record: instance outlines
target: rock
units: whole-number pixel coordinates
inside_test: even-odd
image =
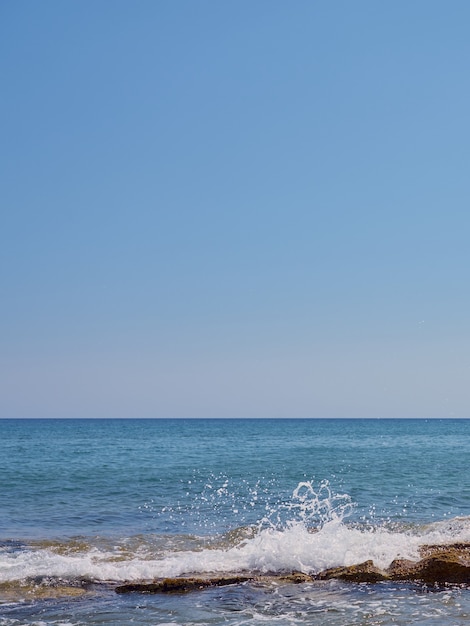
[[[425,558],[431,556],[435,556],[442,553],[452,553],[457,558],[470,560],[470,543],[454,543],[456,544],[424,545],[419,548],[420,557]]]
[[[402,560],[396,560],[392,563],[387,572],[393,580],[419,580],[424,582],[441,584],[450,583],[459,583],[470,584],[470,543],[458,543],[447,545],[425,545],[420,548],[420,554],[423,558],[417,562]]]
[[[417,578],[427,583],[463,583],[470,584],[470,565],[463,563],[451,553],[444,553],[439,555],[426,558],[418,563],[419,569]]]
[[[119,586],[115,588],[116,592],[121,594],[134,592],[147,593],[183,593],[191,591],[200,590],[210,587],[217,587],[236,584],[241,584],[247,582],[256,582],[262,584],[270,583],[274,581],[284,584],[298,584],[308,582],[312,582],[313,578],[309,575],[301,572],[291,572],[293,573],[271,574],[257,574],[247,575],[235,574],[223,576],[210,576],[197,578],[191,577],[166,578],[149,583],[131,583]]]
[[[84,595],[89,592],[85,588],[66,585],[41,585],[33,583],[22,583],[18,584],[12,583],[2,583],[0,586],[0,605],[7,602],[21,602],[40,599],[58,599],[70,597],[78,597]]]
[[[293,572],[289,574],[283,574],[275,576],[273,575],[266,577],[271,580],[275,579],[284,584],[299,584],[307,582],[311,582],[315,579],[311,575],[300,572]]]
[[[235,584],[239,584],[253,579],[253,577],[240,575],[232,575],[234,576],[222,577],[191,578],[189,577],[167,578],[151,583],[141,583],[121,585],[114,590],[118,593],[142,592],[143,593],[179,593],[202,589],[213,586],[221,586]]]
[[[470,584],[470,563],[463,561],[461,557],[457,555],[452,551],[447,552],[441,552],[435,555],[423,559],[418,562],[413,562],[402,560],[394,561],[391,565],[388,571],[391,578],[395,580],[417,580],[432,584],[459,583]]]
[[[327,570],[319,574],[314,578],[321,580],[334,578],[352,582],[365,582],[372,583],[387,580],[420,581],[432,584],[470,584],[470,544],[463,543],[448,545],[426,545],[421,547],[420,553],[424,558],[417,562],[404,559],[396,559],[387,570],[383,571],[374,566],[372,560],[361,564],[348,567],[340,567]]]
[[[363,563],[355,565],[328,569],[315,576],[315,580],[322,580],[337,579],[352,582],[361,583],[365,582],[369,583],[373,583],[389,579],[388,578],[387,574],[375,566],[372,560],[369,560]]]
[[[414,571],[417,565],[417,562],[405,559],[395,559],[391,564],[387,570],[387,573],[390,578],[394,580],[405,580],[409,578],[410,572]]]

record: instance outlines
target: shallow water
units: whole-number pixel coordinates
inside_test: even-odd
[[[249,583],[179,595],[115,594],[116,583],[193,573],[244,571],[277,572],[296,570],[314,572],[337,565],[358,563],[370,558],[384,568],[396,557],[417,558],[419,544],[470,541],[470,485],[467,466],[470,455],[470,420],[0,420],[0,626],[15,624],[148,624],[433,624],[456,625],[470,622],[470,590],[457,587],[430,589],[418,584],[353,585],[335,582],[289,585]]]
[[[470,620],[470,604],[467,591],[457,588],[430,590],[417,585],[384,583],[373,585],[350,585],[334,581],[323,583],[292,585],[262,585],[244,584],[221,588],[214,588],[182,595],[146,595],[140,594],[118,595],[109,590],[90,590],[83,596],[72,599],[40,599],[27,601],[22,604],[3,604],[0,622],[1,626],[23,624],[73,626],[88,624],[132,624],[157,626],[226,624],[240,626],[245,624],[320,625],[330,626],[411,624],[428,625],[445,624],[464,625]]]

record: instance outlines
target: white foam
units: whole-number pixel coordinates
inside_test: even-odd
[[[281,524],[273,523],[273,516],[261,523],[257,533],[235,545],[217,549],[205,547],[202,540],[197,549],[175,550],[170,548],[165,552],[153,550],[150,543],[125,553],[97,546],[59,555],[53,548],[31,548],[15,552],[0,551],[0,582],[4,582],[34,578],[59,578],[63,580],[89,579],[96,581],[136,581],[194,573],[250,571],[275,572],[296,570],[311,573],[338,566],[345,566],[372,560],[378,567],[387,568],[395,558],[419,559],[418,549],[420,545],[470,542],[470,518],[455,518],[412,530],[391,530],[383,527],[363,528],[346,524],[345,519],[351,508],[350,499],[344,495],[332,495],[325,482],[316,493],[310,483],[300,483],[294,492],[292,502],[287,505],[293,519]],[[311,532],[311,519],[321,522],[316,532]]]
[[[49,549],[30,550],[0,555],[0,582],[41,577],[55,577],[63,579],[89,579],[99,581],[145,580],[160,577],[177,576],[187,573],[249,571],[271,572],[297,570],[308,572],[317,572],[330,567],[355,564],[371,559],[377,566],[385,568],[396,558],[417,559],[419,545],[433,543],[440,544],[470,541],[470,522],[468,518],[459,518],[458,531],[448,532],[452,525],[440,523],[421,532],[393,532],[385,529],[363,530],[348,526],[338,520],[327,523],[318,532],[312,533],[300,522],[290,524],[284,529],[264,528],[256,536],[228,549],[206,549],[199,551],[183,551],[170,553],[158,558],[144,557],[116,560],[116,553],[92,549],[87,552],[64,555],[55,553]]]

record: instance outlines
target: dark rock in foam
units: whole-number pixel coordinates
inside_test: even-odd
[[[382,581],[421,581],[427,584],[461,584],[470,585],[470,543],[462,544],[422,546],[420,552],[422,559],[418,562],[402,559],[395,559],[387,570],[378,569],[371,560],[350,566],[331,568],[314,575],[297,572],[289,574],[237,574],[221,576],[207,576],[198,578],[182,577],[161,579],[153,582],[121,585],[116,588],[117,593],[139,592],[144,593],[181,593],[210,587],[255,582],[263,583],[276,581],[283,584],[295,584],[334,579],[357,583],[376,583]]]

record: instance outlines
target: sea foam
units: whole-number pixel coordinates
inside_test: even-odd
[[[191,574],[237,572],[244,571],[270,573],[298,570],[307,573],[315,573],[331,567],[346,566],[371,560],[379,567],[386,569],[395,558],[419,559],[419,546],[426,544],[440,544],[470,541],[470,518],[462,517],[442,521],[420,527],[389,528],[385,525],[380,526],[348,524],[348,518],[354,506],[348,494],[333,494],[327,482],[321,483],[317,490],[311,482],[301,482],[293,492],[291,500],[270,508],[257,525],[248,532],[244,529],[235,529],[223,539],[209,541],[207,537],[191,537],[189,542],[168,537],[166,546],[162,538],[157,542],[150,537],[126,538],[115,541],[115,545],[105,545],[97,538],[82,542],[77,546],[77,541],[52,544],[46,547],[31,544],[18,549],[0,548],[0,583],[30,579],[41,580],[60,579],[64,581],[88,580],[97,582],[114,581],[140,581]],[[192,549],[184,549],[185,544],[190,544]]]

